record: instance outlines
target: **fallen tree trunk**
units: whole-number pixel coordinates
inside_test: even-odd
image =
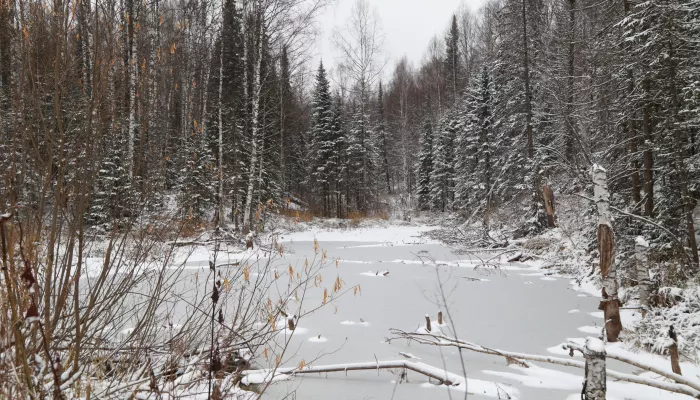
[[[244,376],[255,375],[263,375],[270,379],[274,378],[271,376],[274,372],[274,376],[337,372],[342,372],[364,370],[397,369],[405,369],[414,371],[431,378],[438,380],[443,384],[453,386],[459,385],[464,379],[462,376],[419,362],[413,362],[402,360],[391,361],[356,363],[339,364],[320,366],[310,366],[306,365],[301,368],[278,368],[275,370],[249,370],[241,372]]]
[[[418,333],[392,329],[391,332],[402,338],[412,340],[424,344],[447,347],[456,347],[485,354],[504,357],[510,363],[527,366],[526,361],[540,362],[585,369],[585,363],[578,360],[505,351],[485,347],[469,342],[437,334]],[[669,382],[623,373],[608,369],[606,371],[607,377],[617,380],[649,386],[671,392],[684,394],[700,400],[700,383],[677,374],[666,371],[635,361],[614,351],[607,353],[607,358],[615,359],[660,375],[675,381]],[[572,342],[563,346],[572,350],[584,351],[583,347]]]

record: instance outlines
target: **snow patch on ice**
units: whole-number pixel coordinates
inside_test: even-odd
[[[581,332],[591,334],[601,334],[602,332],[602,327],[596,326],[583,326],[576,329]]]
[[[326,242],[368,242],[381,245],[396,244],[438,244],[439,241],[427,238],[421,234],[434,229],[434,227],[426,226],[391,226],[387,227],[374,227],[350,229],[340,229],[326,230],[318,228],[314,228],[304,231],[284,235],[279,241],[284,242],[301,241],[310,242],[315,239],[321,243]]]
[[[346,320],[339,323],[342,325],[356,325],[369,326],[370,324],[369,322],[363,321],[359,321],[359,322],[348,320]]]
[[[319,343],[323,343],[328,341],[329,339],[320,335],[316,336],[315,336],[308,339],[309,342]]]
[[[365,272],[359,274],[365,276],[378,277],[386,277],[389,275],[389,271],[369,271]]]
[[[511,368],[520,373],[486,370],[482,371],[486,374],[503,378],[515,380],[520,382],[526,386],[540,388],[544,388],[564,390],[574,390],[581,387],[583,380],[583,374],[574,374],[540,367],[536,365],[532,365],[528,368],[524,368],[512,365]]]

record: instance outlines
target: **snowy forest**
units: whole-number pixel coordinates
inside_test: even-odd
[[[554,388],[597,400],[608,398],[700,398],[700,262],[697,242],[700,192],[700,0],[485,0],[478,9],[463,5],[447,15],[418,62],[386,51],[382,21],[370,0],[355,0],[347,20],[331,36],[337,59],[318,61],[319,21],[334,0],[0,0],[0,399],[250,399],[334,395],[339,387],[352,391],[351,383],[290,383],[296,375],[383,369],[394,371],[393,390],[410,372],[427,382],[480,398],[567,398],[563,392],[529,392],[527,379],[511,377],[513,368],[534,368],[533,361],[583,369],[555,379]],[[450,307],[448,285],[483,286],[503,280],[501,275],[446,276],[468,265],[475,270],[521,271],[516,279],[572,280],[603,320],[578,329],[592,336],[565,344],[561,359],[518,352],[541,353],[576,333],[545,334],[530,344],[513,339],[496,344],[512,353],[461,340],[473,334],[464,303],[482,301],[471,297]],[[403,273],[431,280],[436,306],[421,298],[386,306],[376,320],[399,310],[409,320],[400,327],[392,318],[369,323],[356,314],[378,280],[403,279]],[[318,325],[349,309],[356,311],[343,329],[378,329],[375,346],[405,346],[386,354],[324,348],[324,357],[296,345],[346,345]],[[462,350],[507,360],[508,366],[489,375],[482,361],[463,360]],[[460,360],[442,364],[434,349],[458,348]],[[566,318],[592,318],[573,297]],[[408,247],[387,255],[372,247],[376,243]],[[364,394],[393,399],[392,387],[374,390]],[[426,398],[421,389],[396,398]],[[402,355],[399,361],[379,361],[376,356]],[[547,314],[548,301],[528,309]],[[439,311],[437,319],[413,310]],[[551,296],[568,296],[563,284]],[[492,317],[511,314],[494,307]],[[605,365],[605,353],[618,364]]]

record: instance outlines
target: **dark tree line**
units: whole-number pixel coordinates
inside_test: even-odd
[[[190,1],[46,3],[16,0],[3,2],[0,11],[0,114],[4,208],[20,204],[40,218],[67,207],[88,224],[103,225],[166,209],[178,209],[182,221],[210,221],[248,230],[266,204],[283,204],[287,197],[299,198],[320,215],[345,217],[353,212],[370,213],[385,209],[389,198],[400,196],[422,210],[455,211],[488,225],[490,213],[505,207],[529,208],[519,233],[535,233],[555,223],[546,217],[545,193],[573,191],[590,186],[589,168],[594,162],[607,168],[614,206],[640,218],[623,218],[621,225],[631,236],[652,222],[665,229],[652,229],[654,237],[698,264],[693,214],[698,196],[698,137],[700,93],[698,41],[700,28],[698,0],[649,1],[605,0],[595,6],[576,0],[505,0],[488,2],[477,14],[462,9],[450,19],[443,38],[434,38],[418,66],[402,58],[383,73],[380,24],[365,1],[358,1],[346,27],[333,35],[342,60],[333,72],[316,65],[308,80],[304,64],[314,17],[325,3],[311,0],[227,0],[222,3]]]
[[[700,3],[693,0],[665,1],[601,1],[594,6],[579,1],[506,0],[487,3],[476,15],[463,11],[454,17],[444,39],[434,41],[419,69],[406,73],[406,64],[398,63],[387,97],[389,135],[397,139],[407,137],[402,130],[408,125],[411,132],[403,154],[415,168],[391,171],[394,182],[404,182],[406,190],[416,189],[419,209],[459,211],[469,218],[480,216],[488,227],[489,215],[495,208],[528,206],[530,210],[523,222],[520,234],[535,233],[553,224],[546,218],[545,195],[553,187],[557,192],[572,193],[590,187],[590,166],[595,163],[607,168],[613,205],[628,214],[616,223],[627,238],[643,233],[658,241],[659,249],[669,257],[679,256],[688,264],[697,266],[698,256],[693,215],[698,195],[698,90],[700,58]],[[408,85],[414,92],[402,98]],[[622,245],[632,246],[629,239],[623,239]],[[395,167],[402,156],[395,153]]]

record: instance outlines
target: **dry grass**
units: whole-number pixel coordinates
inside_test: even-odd
[[[206,221],[196,218],[187,218],[180,222],[179,236],[185,238],[190,238],[195,236],[200,233],[207,228],[208,223]]]
[[[350,226],[358,226],[362,220],[385,220],[385,221],[389,219],[389,213],[384,210],[380,210],[376,211],[371,211],[367,212],[361,211],[354,211],[349,213],[346,219],[349,220]]]
[[[299,222],[309,222],[313,220],[313,218],[317,216],[313,211],[309,210],[292,210],[286,209],[288,210],[280,210],[280,215],[282,215],[291,218],[295,218]]]
[[[378,210],[376,211],[371,211],[367,212],[361,211],[352,211],[343,219],[348,220],[351,226],[357,226],[363,220],[389,220],[389,213],[385,210]],[[315,218],[324,218],[322,213],[311,210],[280,210],[280,215],[296,219],[297,222],[310,222]]]

